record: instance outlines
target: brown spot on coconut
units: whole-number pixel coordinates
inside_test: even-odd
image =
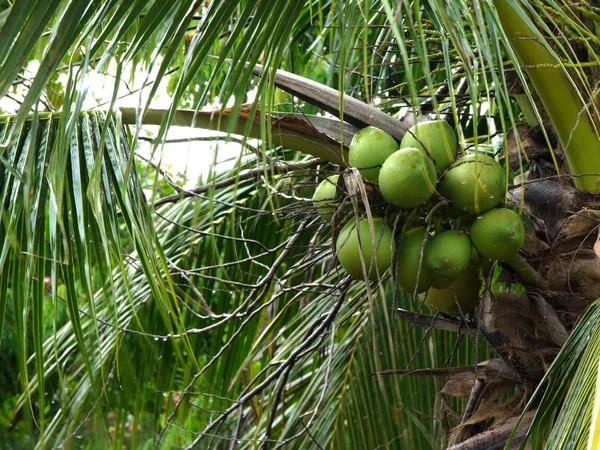
[[[486,212],[476,218],[471,227],[470,234],[474,246],[481,255],[493,260],[505,260],[519,251],[524,243],[525,235],[525,231],[523,223],[519,215],[513,211],[505,208],[497,208]]]
[[[441,233],[432,238],[425,252],[424,262],[426,267],[435,278],[450,278],[455,276],[467,268],[471,259],[472,249],[472,245],[469,238],[463,230],[449,230]]]

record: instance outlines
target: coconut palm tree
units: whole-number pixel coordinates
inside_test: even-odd
[[[0,190],[2,197],[0,271],[0,327],[2,339],[2,425],[6,448],[463,448],[515,448],[529,441],[533,448],[597,448],[600,348],[596,190],[600,167],[599,107],[600,5],[596,2],[496,0],[391,2],[387,0],[334,1],[320,0],[152,1],[0,0]],[[413,124],[429,117],[444,120],[456,130],[461,151],[487,152],[503,164],[508,194],[503,201],[522,213],[528,236],[520,254],[481,273],[480,303],[475,313],[451,319],[426,308],[424,298],[398,287],[398,260],[374,281],[351,279],[338,265],[335,246],[344,212],[356,217],[374,208],[401,235],[403,213],[383,206],[377,190],[347,164],[347,150],[358,129],[375,125],[400,141]],[[174,181],[156,158],[144,158],[138,150],[147,141],[153,155],[172,150],[175,126],[211,130],[211,142],[239,142],[239,153],[230,162],[209,153],[207,145],[185,137],[209,169],[194,188]],[[330,225],[321,220],[311,200],[314,187],[330,174],[341,174],[339,188],[358,193],[344,200]],[[167,91],[170,103],[160,110],[153,102]],[[106,85],[99,100],[92,95],[99,82]]]

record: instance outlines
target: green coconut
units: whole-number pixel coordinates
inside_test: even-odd
[[[462,230],[450,230],[436,235],[429,243],[426,249],[424,257],[424,265],[435,278],[450,278],[455,276],[466,269],[470,261],[472,252],[472,244],[467,234]]]
[[[334,175],[325,179],[317,186],[312,199],[317,211],[324,221],[330,222],[335,212],[335,200],[339,175]]]
[[[504,199],[506,192],[506,186],[504,170],[497,161],[488,155],[480,154],[469,154],[457,160],[441,179],[439,188],[442,195],[453,203],[454,207],[469,213],[480,213],[492,209]]]
[[[424,265],[421,258],[421,249],[426,238],[426,231],[423,227],[419,227],[406,231],[397,246],[398,272],[397,282],[404,291],[410,294],[425,292],[432,284],[433,278]]]
[[[341,231],[336,242],[336,246],[338,253],[338,259],[346,272],[356,279],[363,279],[364,277],[361,261],[361,253],[366,269],[368,279],[377,279],[377,272],[380,276],[388,269],[391,264],[394,251],[394,243],[392,229],[387,225],[383,226],[383,218],[373,218],[372,224],[375,234],[371,233],[368,219],[361,220],[357,226],[354,220],[349,221]],[[360,236],[360,248],[359,245],[359,234]]]
[[[479,216],[472,225],[471,230],[471,239],[476,250],[482,255],[493,260],[505,260],[519,251],[524,243],[525,237],[525,231],[523,223],[519,215],[513,211],[505,208],[497,208],[486,212]]]
[[[471,263],[467,268],[453,279],[450,286],[442,289],[430,288],[426,295],[425,303],[432,308],[450,316],[460,316],[461,312],[465,314],[474,309],[479,303],[479,293],[481,286],[481,282],[475,266]]]
[[[452,282],[452,278],[438,278],[432,277],[432,280],[431,287],[437,289],[442,289],[446,288],[450,286]],[[427,272],[429,273],[428,269]]]
[[[383,163],[379,176],[379,187],[382,195],[387,202],[401,208],[412,208],[423,204],[434,194],[437,177],[435,166],[423,150],[415,148],[404,148],[395,152]]]
[[[446,122],[442,120],[436,120],[432,121],[420,122],[409,129],[401,141],[400,148],[415,147],[426,151],[435,161],[435,166],[440,172],[447,168],[455,161],[457,153],[457,138],[455,133],[451,126]]]
[[[394,138],[387,133],[373,126],[369,126],[361,130],[355,134],[349,147],[349,164],[358,169],[364,179],[377,183],[381,166],[388,157],[398,149],[398,145]]]

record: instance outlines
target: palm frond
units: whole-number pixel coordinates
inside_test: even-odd
[[[580,318],[579,324],[573,331],[534,394],[529,406],[535,401],[540,402],[522,448],[529,442],[535,448],[559,449],[564,448],[585,448],[589,440],[594,406],[593,401],[598,370],[596,364],[600,357],[600,334],[596,325],[599,313],[598,302],[594,302]]]

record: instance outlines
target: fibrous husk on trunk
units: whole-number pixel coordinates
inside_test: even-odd
[[[600,196],[576,189],[570,176],[557,173],[549,151],[541,149],[540,138],[541,130],[529,132],[523,126],[519,133],[526,136],[523,142],[527,154],[534,162],[527,172],[517,178],[509,196],[514,206],[522,207],[527,217],[526,240],[521,253],[546,283],[542,286],[527,286],[509,267],[503,267],[501,280],[525,284],[527,293],[506,292],[493,294],[489,289],[485,292],[477,314],[477,326],[479,331],[516,375],[522,388],[521,400],[537,385],[567,339],[577,319],[587,306],[600,296]],[[508,438],[524,405],[514,397],[503,403],[500,396],[486,396],[483,392],[502,392],[486,385],[487,381],[471,376],[470,380],[456,374],[451,376],[442,392],[469,397],[462,422],[452,431],[449,450],[504,448]],[[511,447],[518,448],[532,416],[528,413],[516,434]],[[509,146],[518,144],[509,135]],[[561,163],[560,152],[557,148],[555,154]],[[515,152],[509,149],[509,156],[514,156]]]
[[[501,423],[496,423],[488,429],[460,443],[448,447],[447,450],[500,450],[505,449],[506,444],[513,431],[520,417],[516,416]],[[509,450],[514,450],[519,449],[536,412],[530,410],[524,417],[513,436]]]
[[[548,282],[553,291],[579,295],[590,301],[600,297],[600,251],[594,251],[598,237],[598,228],[600,224],[600,196],[576,189],[569,181],[569,177],[559,177],[551,172],[547,164],[541,163],[518,179],[516,183],[519,187],[511,191],[512,198],[524,206],[526,212],[533,222],[536,230],[530,229],[526,241],[525,249],[531,263]]]

